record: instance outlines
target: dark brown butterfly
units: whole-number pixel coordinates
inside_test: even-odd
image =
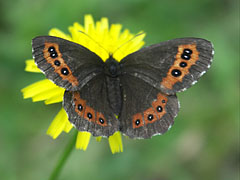
[[[103,62],[101,58],[86,48],[80,45],[60,38],[48,36],[41,36],[33,39],[33,55],[36,63],[49,80],[53,81],[57,85],[66,89],[64,96],[63,104],[64,108],[68,115],[69,120],[79,131],[87,131],[93,134],[93,136],[111,136],[115,131],[120,131],[131,138],[149,138],[157,134],[164,134],[172,125],[179,110],[179,103],[176,96],[177,92],[183,91],[192,86],[210,67],[214,53],[212,43],[206,40],[197,38],[184,38],[171,40],[150,46],[128,55],[118,62],[110,55],[106,62]]]

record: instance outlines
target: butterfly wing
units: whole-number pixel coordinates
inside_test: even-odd
[[[37,65],[42,71],[48,79],[52,80],[55,84],[64,88],[67,90],[73,91],[81,89],[87,82],[97,75],[102,73],[104,63],[97,55],[86,48],[80,45],[57,37],[47,36],[40,36],[33,39],[32,42],[33,52],[33,56]]]
[[[140,50],[127,56],[121,61],[122,71],[123,74],[127,74],[138,78],[146,82],[165,93],[170,94],[174,94],[184,90],[195,84],[198,79],[207,71],[211,64],[213,56],[213,48],[212,43],[208,41],[203,39],[195,38],[184,38],[178,39],[171,40],[147,47]]]
[[[149,138],[156,134],[163,134],[171,127],[179,110],[179,104],[176,96],[176,92],[182,91],[188,88],[196,82],[207,70],[210,67],[213,56],[213,48],[211,43],[207,40],[195,38],[184,38],[180,39],[175,39],[141,49],[141,50],[127,56],[120,63],[122,72],[121,79],[123,98],[122,110],[119,118],[121,131],[128,136],[132,138]]]
[[[133,76],[129,75],[124,75],[121,77],[121,81],[123,93],[123,101],[122,110],[119,118],[121,131],[126,135],[132,138],[149,138],[154,135],[161,134],[165,133],[173,124],[176,116],[179,110],[179,106],[178,101],[176,95],[167,95],[159,91],[159,90],[145,82],[145,81]]]
[[[66,91],[64,95],[64,100],[63,105],[68,115],[69,121],[80,131],[86,131],[90,132],[94,136],[104,136],[108,137],[114,133],[114,132],[119,130],[119,122],[116,118],[111,108],[110,104],[108,100],[106,77],[103,75],[99,75],[90,80],[81,90],[73,92],[71,91]]]

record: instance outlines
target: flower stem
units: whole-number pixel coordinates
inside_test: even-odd
[[[72,138],[66,147],[65,150],[62,155],[58,162],[49,179],[50,180],[56,180],[60,173],[67,159],[74,148],[74,147],[76,140],[78,132],[76,131],[75,131],[73,136]]]

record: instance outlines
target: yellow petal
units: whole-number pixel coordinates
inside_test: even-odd
[[[100,21],[101,23],[101,28],[100,26],[101,29],[99,30],[105,33],[108,33],[109,28],[108,19],[104,17],[100,19],[102,20]]]
[[[115,51],[113,56],[116,60],[120,61],[121,60],[126,56],[136,51],[141,48],[144,44],[143,38],[145,37],[145,33],[141,32],[134,36],[130,34],[129,33],[126,29],[119,39],[120,42],[122,42],[122,46],[121,44]],[[122,40],[125,39],[124,41]]]
[[[57,28],[53,28],[49,31],[49,35],[52,36],[59,37],[70,41],[73,39],[68,35],[67,35],[58,29]]]
[[[99,136],[97,138],[96,136],[96,141],[99,142],[100,142],[102,138],[103,137]]]
[[[84,152],[87,148],[90,140],[91,134],[91,133],[83,131],[85,132],[83,132],[79,131],[77,137],[76,144],[76,148],[82,150],[84,150]]]
[[[123,152],[123,148],[122,143],[121,133],[118,131],[119,132],[115,132],[112,136],[110,136],[108,140],[109,140],[109,145],[112,153],[114,154],[119,152]]]
[[[56,85],[52,82],[49,80],[45,79],[32,84],[26,87],[21,90],[23,94],[24,98],[32,98],[33,102],[38,101],[46,100],[46,104],[48,104],[62,101],[63,95],[65,90],[62,88]]]
[[[61,131],[69,132],[71,129],[70,125],[68,124],[70,124],[68,120],[68,117],[64,109],[62,107],[61,109],[52,122],[49,127],[47,131],[47,134],[51,136],[54,140],[55,139],[63,132]]]
[[[30,59],[25,61],[26,65],[25,67],[25,71],[30,72],[38,72],[38,73],[42,71],[38,68],[33,59]]]
[[[65,91],[62,91],[62,94],[58,94],[55,96],[51,97],[43,102],[46,104],[47,105],[55,103],[62,102],[63,100],[63,96]]]
[[[110,33],[109,31],[111,38],[112,36],[112,38],[115,43],[118,39],[121,31],[122,25],[120,24],[112,24],[110,28]]]
[[[85,31],[83,26],[76,22],[75,21],[74,25],[69,27],[68,29],[72,36],[72,41],[81,45],[85,47],[87,40],[90,40],[85,38],[87,38],[84,31]]]
[[[119,43],[127,42],[127,41],[133,37],[132,33],[131,35],[128,29],[125,29],[121,34],[119,38]],[[120,43],[119,45],[121,45]]]
[[[66,123],[64,128],[63,131],[67,133],[71,131],[70,130],[74,127],[73,126],[69,121],[69,119]]]
[[[84,19],[84,23],[85,31],[88,35],[89,33],[90,27],[92,31],[93,30],[95,29],[94,25],[94,21],[92,16],[90,15],[85,15]]]
[[[127,51],[126,50],[126,55],[130,54],[136,51],[141,48],[144,44],[143,39],[145,37],[145,33],[141,32],[140,32],[130,40],[129,45],[130,46],[126,47]]]
[[[45,89],[50,89],[55,88],[56,85],[54,84],[50,81],[46,79],[44,80],[42,80],[32,84],[26,87],[21,90],[23,92],[24,98],[28,98],[33,96],[39,93],[39,91],[41,92],[47,90]]]
[[[62,98],[63,98],[64,92],[65,90],[59,87],[55,87],[55,88],[44,90],[46,91],[39,92],[36,96],[35,94],[32,98],[33,102],[41,101],[46,100],[52,99],[53,98],[57,96],[61,97]]]
[[[73,26],[76,30],[83,31],[84,31],[84,27],[80,24],[77,22],[76,21],[73,25]]]

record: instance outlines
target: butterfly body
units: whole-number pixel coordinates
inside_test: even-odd
[[[64,96],[63,104],[64,108],[68,115],[69,120],[78,130],[91,132],[95,136],[111,136],[115,131],[120,131],[131,138],[149,138],[157,134],[164,134],[173,124],[176,116],[179,110],[179,103],[175,94],[192,86],[206,71],[210,66],[213,56],[213,48],[211,43],[207,40],[196,38],[184,38],[171,40],[144,48],[134,53],[128,55],[119,62],[114,59],[111,54],[104,63],[100,57],[86,48],[80,45],[60,38],[48,36],[41,36],[33,39],[33,53],[37,66],[43,71],[47,78],[51,80],[56,84],[66,89]]]
[[[105,65],[105,72],[104,72],[106,76],[109,76],[113,78],[117,77],[121,75],[121,71],[119,62],[118,62],[111,56],[106,60]]]

